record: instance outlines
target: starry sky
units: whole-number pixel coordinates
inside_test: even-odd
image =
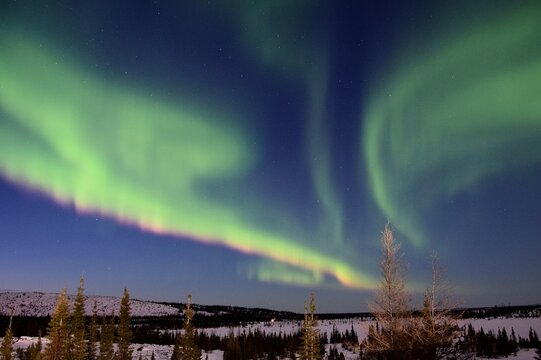
[[[191,291],[196,303],[253,306],[300,311],[310,290],[314,290],[320,312],[365,311],[378,283],[379,236],[389,220],[406,256],[408,279],[415,303],[430,277],[430,254],[437,251],[456,298],[464,306],[540,303],[541,207],[541,4],[537,1],[418,2],[248,1],[80,1],[2,1],[0,10],[0,290],[75,291],[80,274],[86,277],[87,294],[120,295],[124,286],[138,299],[180,301]]]

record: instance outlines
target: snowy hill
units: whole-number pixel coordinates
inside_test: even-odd
[[[44,316],[51,315],[54,309],[57,300],[58,294],[54,293],[26,292],[0,292],[0,315],[29,316]],[[170,305],[160,304],[148,301],[131,300],[131,312],[132,316],[162,316],[179,314],[179,309]],[[120,298],[109,296],[85,296],[85,310],[87,315],[91,315],[94,302],[96,302],[99,316],[105,314],[110,315],[112,310],[118,315],[120,307]],[[70,304],[73,304],[75,296],[69,295]]]
[[[215,305],[204,305],[192,304],[199,324],[205,326],[212,324],[219,326],[226,324],[250,321],[265,321],[273,318],[288,319],[301,319],[301,315],[285,311],[280,311],[258,308],[248,308],[235,306]],[[47,316],[52,314],[57,301],[58,293],[27,292],[9,291],[0,291],[0,315],[8,315],[13,312],[13,316]],[[135,317],[156,317],[178,315],[180,309],[184,309],[185,303],[164,303],[131,299],[131,315]],[[87,315],[91,315],[94,301],[97,303],[98,315],[110,315],[113,310],[118,316],[121,298],[109,296],[85,296],[85,311]],[[67,295],[72,306],[76,295]]]

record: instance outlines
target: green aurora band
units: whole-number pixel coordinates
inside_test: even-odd
[[[277,0],[251,3],[240,1],[236,3],[234,18],[240,18],[234,24],[241,25],[241,35],[248,47],[263,64],[299,81],[301,90],[305,92],[306,100],[306,122],[305,152],[316,197],[321,208],[321,217],[319,220],[318,241],[339,246],[343,246],[343,212],[341,202],[333,185],[330,129],[328,125],[327,103],[328,69],[326,58],[326,36],[321,30],[321,21],[314,21],[313,2],[305,0],[297,1]]]
[[[361,152],[365,156],[372,192],[382,212],[417,247],[427,242],[421,219],[436,202],[456,194],[505,171],[516,170],[541,162],[541,44],[541,9],[538,3],[469,27],[461,27],[463,32],[430,44],[425,48],[402,54],[397,69],[380,88],[379,94],[368,100],[363,117],[364,126]]]
[[[66,61],[65,56],[54,56],[55,52],[23,36],[4,33],[0,36],[0,44],[3,54],[0,58],[0,173],[11,181],[42,192],[64,204],[73,204],[78,211],[102,214],[155,233],[179,236],[210,244],[219,245],[287,264],[313,273],[317,281],[323,281],[324,276],[331,276],[344,286],[359,288],[374,288],[375,280],[347,262],[288,237],[251,225],[241,211],[209,198],[201,190],[201,185],[224,179],[232,181],[241,177],[255,160],[249,139],[227,116],[206,113],[201,110],[149,97],[118,85],[112,85],[79,69],[75,61]],[[296,283],[296,278],[292,277],[281,280]]]
[[[329,288],[329,284],[325,283],[324,279],[321,273],[289,266],[288,264],[266,260],[261,260],[256,263],[249,264],[248,268],[242,270],[248,277],[250,279],[254,278],[262,282],[270,282],[294,284],[307,287],[312,287],[316,286],[321,287],[322,284]]]

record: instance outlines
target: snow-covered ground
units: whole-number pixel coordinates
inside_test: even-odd
[[[7,315],[13,312],[13,315],[40,316],[51,315],[54,310],[58,294],[31,292],[0,292],[0,314]],[[509,334],[512,328],[517,336],[527,338],[530,328],[541,334],[541,317],[517,318],[509,318],[473,319],[466,319],[459,322],[460,326],[466,326],[471,323],[474,329],[478,330],[482,327],[485,331],[491,330],[496,333],[500,329],[505,328]],[[225,338],[231,333],[238,335],[244,332],[258,331],[266,335],[277,334],[287,335],[298,332],[301,327],[301,321],[277,321],[261,322],[234,327],[222,327],[198,329],[209,335],[213,334]],[[354,328],[361,341],[366,337],[371,321],[363,321],[359,318],[324,320],[319,321],[319,330],[329,338],[334,327],[342,334]],[[179,310],[171,306],[145,301],[131,300],[131,316],[158,316],[178,314]],[[150,360],[153,352],[156,360],[169,360],[172,354],[173,346],[146,344],[133,344],[134,360],[141,355],[144,360]],[[113,309],[118,315],[120,304],[120,298],[104,296],[86,296],[85,308],[87,315],[91,314],[94,301],[96,301],[99,314],[109,314]],[[533,360],[536,352],[532,350],[520,350],[516,356],[510,356],[509,359],[524,360]],[[27,348],[38,339],[24,336],[16,339],[15,348]],[[204,352],[202,359],[217,360],[223,360],[223,352],[219,350]],[[335,346],[339,352],[343,352],[347,360],[357,359],[358,355],[345,349],[340,345],[327,345],[327,353],[330,347]],[[74,302],[73,294],[69,301]],[[47,339],[43,339],[44,345]]]
[[[9,315],[13,313],[14,316],[44,316],[51,315],[54,310],[57,300],[58,294],[52,293],[28,292],[0,292],[0,315]],[[132,300],[130,304],[132,316],[155,316],[174,315],[180,313],[177,308],[170,306],[147,301]],[[85,296],[85,311],[87,315],[91,315],[94,302],[96,302],[99,315],[105,314],[110,315],[112,310],[118,315],[120,307],[120,298],[109,296]],[[69,294],[69,301],[73,304],[75,296]]]
[[[135,344],[132,346],[133,352],[133,360],[138,360],[141,354],[142,360],[150,360],[154,352],[155,360],[170,360],[174,346],[147,344]],[[328,354],[330,347],[335,347],[339,352],[343,352],[346,360],[354,360],[358,359],[358,354],[356,354],[343,348],[341,344],[334,344],[325,346]],[[521,360],[531,360],[535,359],[535,351],[526,349],[527,350],[520,350],[516,356],[509,356],[508,359]],[[15,349],[22,348],[24,349],[37,341],[37,338],[22,337],[16,340],[14,345]],[[202,360],[223,360],[223,351],[219,350],[215,350],[202,353]]]
[[[476,330],[482,327],[485,331],[492,330],[496,333],[498,329],[506,328],[509,333],[513,327],[517,336],[527,337],[530,327],[541,334],[541,318],[496,318],[494,319],[469,319],[460,321],[462,326],[471,323]],[[266,334],[290,334],[300,330],[300,321],[275,321],[250,324],[244,327],[225,328],[227,327],[198,329],[208,334],[214,334],[225,338],[232,332],[237,335],[245,331],[259,331]],[[319,331],[330,336],[334,326],[341,334],[353,326],[361,341],[366,335],[370,322],[354,318],[353,319],[331,320],[324,320],[319,322]],[[156,360],[169,360],[174,346],[147,344],[133,344],[134,360],[138,359],[140,354],[144,360],[150,360],[153,352]],[[508,359],[523,360],[533,360],[535,356],[535,350],[520,350],[516,356],[509,356]],[[15,339],[14,348],[26,348],[37,341],[37,338],[23,337]],[[358,355],[345,349],[339,344],[326,345],[327,353],[330,347],[335,346],[339,352],[343,352],[347,360],[357,359]],[[223,352],[218,350],[203,353],[202,359],[217,360],[223,360]],[[44,345],[47,339],[43,339]]]
[[[247,324],[242,326],[228,327],[220,327],[199,329],[210,335],[215,335],[224,338],[228,336],[231,332],[236,336],[244,332],[248,333],[250,331],[254,332],[257,330],[263,334],[268,335],[279,335],[277,334],[289,335],[298,332],[301,328],[302,322],[294,320],[287,320],[285,321],[262,322]],[[353,326],[358,335],[364,337],[367,332],[368,323],[364,322],[357,318],[350,319],[324,320],[319,321],[319,326],[318,326],[320,333],[326,333],[329,338],[334,326],[340,332],[345,333],[346,330],[350,331]]]

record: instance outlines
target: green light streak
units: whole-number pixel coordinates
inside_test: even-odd
[[[247,275],[249,279],[256,279],[262,282],[271,282],[283,284],[289,284],[300,285],[308,287],[315,286],[320,286],[324,283],[324,279],[321,273],[293,267],[286,264],[266,260],[262,260],[255,264],[251,264],[247,271]]]
[[[330,130],[327,124],[327,98],[328,74],[325,50],[321,44],[326,42],[324,34],[314,28],[314,24],[319,27],[321,22],[299,21],[303,19],[307,20],[312,17],[312,3],[308,1],[273,1],[271,2],[258,2],[251,4],[243,4],[238,7],[245,41],[261,62],[301,81],[305,87],[307,101],[305,150],[314,189],[322,214],[319,224],[319,239],[327,243],[343,243],[342,215],[342,206],[332,181],[332,165]],[[312,40],[306,39],[305,34],[310,34]],[[322,36],[314,38],[316,33]]]
[[[401,59],[411,58],[409,62],[403,61],[396,66],[397,71],[380,87],[379,93],[368,102],[364,112],[363,147],[371,188],[377,204],[390,221],[416,245],[420,246],[426,241],[422,229],[421,214],[429,210],[437,201],[454,195],[503,172],[528,166],[541,162],[541,103],[538,98],[541,93],[541,47],[538,40],[541,35],[541,8],[533,6],[476,25],[447,39],[439,39],[438,45],[429,49],[415,49],[415,54],[404,54]]]
[[[333,187],[332,178],[333,171],[331,167],[331,145],[329,137],[329,130],[325,122],[325,118],[327,74],[325,70],[314,72],[308,79],[309,103],[307,127],[307,155],[314,187],[323,210],[324,216],[320,224],[320,236],[325,239],[335,243],[342,243],[343,238],[342,227],[342,207],[337,195]]]
[[[76,64],[26,38],[4,32],[0,37],[3,55],[0,59],[0,173],[12,181],[43,192],[64,204],[74,204],[78,211],[103,214],[152,232],[185,237],[201,242],[225,246],[246,253],[258,255],[317,273],[330,275],[346,286],[358,288],[372,288],[376,281],[344,261],[286,236],[250,225],[241,210],[216,201],[200,191],[202,184],[212,184],[223,180],[234,181],[247,172],[254,161],[252,148],[246,134],[228,116],[199,109],[195,111],[178,101],[174,104],[137,93],[133,90],[108,84],[96,77],[79,70]]]

